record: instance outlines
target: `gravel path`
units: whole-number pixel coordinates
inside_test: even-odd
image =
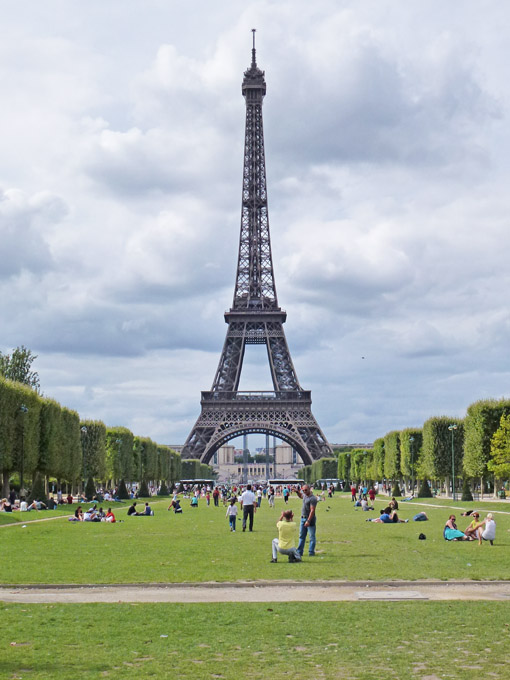
[[[0,601],[24,603],[104,603],[137,602],[198,603],[211,602],[263,602],[270,603],[296,601],[351,601],[374,600],[390,601],[423,600],[445,601],[460,600],[490,600],[497,601],[510,600],[510,581],[453,581],[449,582],[439,581],[338,582],[318,582],[260,581],[247,583],[199,583],[159,584],[85,585],[79,586],[67,585],[37,586],[5,586],[0,588]]]

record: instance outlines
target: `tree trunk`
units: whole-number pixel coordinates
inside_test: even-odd
[[[483,475],[480,479],[480,499],[483,499],[484,488],[484,484]]]
[[[2,498],[7,498],[9,494],[10,490],[10,483],[9,485],[10,477],[10,472],[8,471],[3,471],[2,476]]]

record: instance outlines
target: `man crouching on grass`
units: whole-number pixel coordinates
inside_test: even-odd
[[[277,552],[289,556],[289,562],[298,562],[302,560],[295,546],[297,530],[297,526],[293,519],[293,512],[289,510],[282,512],[279,520],[276,525],[278,529],[279,537],[272,540],[272,563],[277,563]]]

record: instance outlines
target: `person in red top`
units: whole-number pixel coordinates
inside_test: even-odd
[[[375,499],[375,491],[372,486],[369,490],[368,492],[369,498],[371,503],[373,504]]]
[[[108,508],[108,510],[105,517],[105,521],[108,522],[114,523],[116,522],[115,515],[112,513],[111,508]]]
[[[356,488],[354,484],[351,487],[351,501],[353,501],[354,503],[356,496]]]

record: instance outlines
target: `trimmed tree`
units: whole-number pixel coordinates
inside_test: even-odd
[[[379,438],[374,441],[373,448],[373,478],[376,480],[381,480],[384,476],[384,462],[385,458],[384,443],[384,438]]]
[[[462,491],[462,495],[461,500],[464,501],[473,501],[473,497],[470,486],[470,481],[468,477],[464,477]]]
[[[197,459],[183,459],[182,462],[182,468],[181,475],[182,479],[191,480],[200,478],[200,461]]]
[[[92,477],[89,476],[86,483],[85,491],[85,495],[86,499],[90,501],[95,497],[96,493],[96,486]]]
[[[128,428],[122,427],[113,427],[107,428],[106,437],[106,474],[107,480],[112,480],[115,484],[119,480],[130,481],[135,477],[133,448],[134,440],[133,434]]]
[[[426,470],[429,478],[435,480],[446,480],[448,485],[454,468],[460,477],[462,473],[462,469],[464,434],[464,427],[463,420],[443,416],[428,419],[425,423],[423,429],[423,466]],[[456,429],[453,432],[449,429],[450,425],[455,425]],[[452,440],[453,442],[453,464],[452,461]]]
[[[39,473],[35,473],[31,489],[27,499],[28,503],[35,501],[33,500],[39,501],[46,502],[47,498],[44,477]]]
[[[384,468],[384,474],[388,481],[395,482],[401,474],[400,465],[400,431],[393,431],[386,434],[384,438],[384,449],[385,453]]]
[[[341,452],[338,456],[337,471],[337,475],[338,479],[344,480],[347,486],[351,478],[350,473],[351,461],[350,456],[350,452]]]
[[[488,469],[493,473],[497,479],[506,479],[510,477],[510,415],[502,414],[500,419],[500,423],[498,428],[493,435],[491,441],[490,459],[487,464]]]
[[[118,485],[117,496],[122,500],[128,500],[130,497],[124,479],[121,479],[119,486]]]
[[[164,481],[163,481],[160,486],[157,493],[158,496],[167,496],[169,495],[169,491]]]
[[[465,422],[465,450],[463,462],[463,468],[466,475],[480,480],[483,490],[483,480],[488,474],[488,464],[491,459],[492,438],[500,426],[502,416],[510,415],[510,399],[496,400],[492,399],[477,401],[468,407]]]
[[[84,479],[92,478],[104,480],[106,473],[106,425],[101,421],[85,420],[80,423],[80,429],[83,463]]]
[[[433,496],[427,479],[422,479],[419,485],[419,487],[417,497],[422,498],[432,498]]]
[[[412,428],[408,428],[401,431],[400,436],[401,468],[401,472],[407,481],[411,479],[417,480],[417,470],[422,450],[422,443],[423,437],[421,429]]]
[[[150,496],[150,492],[146,481],[143,479],[140,485],[140,487],[138,493],[138,497],[143,498],[149,497]]]

